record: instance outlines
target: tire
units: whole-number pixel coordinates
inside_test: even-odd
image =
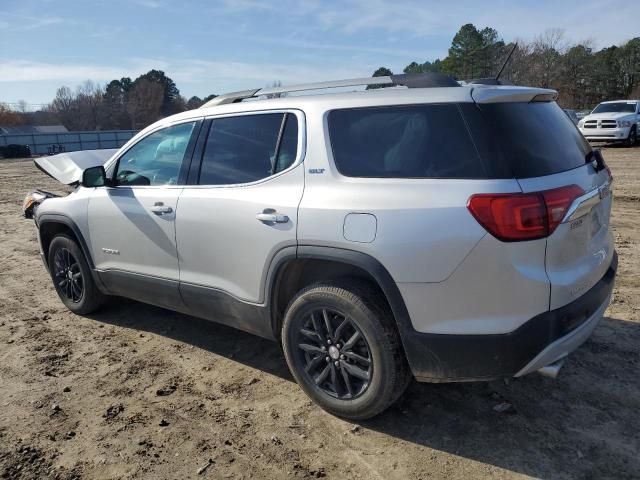
[[[363,283],[355,280],[348,282],[315,284],[300,291],[291,302],[286,311],[282,329],[283,348],[290,371],[300,386],[311,399],[331,414],[353,420],[364,420],[381,413],[397,400],[405,390],[411,377],[395,322],[389,309],[379,298],[381,293]]]
[[[48,254],[48,261],[49,269],[57,294],[68,309],[77,314],[84,315],[95,311],[102,306],[106,297],[99,290],[94,281],[91,270],[82,251],[73,239],[65,235],[58,235],[51,241]]]
[[[627,140],[625,142],[625,146],[630,147],[634,147],[638,142],[637,131],[635,126],[633,126],[630,130]]]

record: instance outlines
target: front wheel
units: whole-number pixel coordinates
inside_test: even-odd
[[[636,145],[638,141],[637,131],[635,126],[630,129],[630,131],[627,139],[624,144],[628,147],[632,147]]]
[[[303,390],[322,408],[335,415],[354,420],[363,420],[375,416],[390,406],[404,391],[410,379],[409,370],[393,318],[386,304],[379,300],[381,293],[358,281],[338,284],[316,284],[301,291],[290,304],[286,312],[282,330],[282,339],[286,360],[293,375]]]
[[[93,279],[90,268],[80,248],[73,239],[65,235],[58,235],[51,241],[48,254],[48,263],[50,272],[57,294],[68,309],[77,314],[83,315],[95,311],[104,303],[105,297],[99,290]]]

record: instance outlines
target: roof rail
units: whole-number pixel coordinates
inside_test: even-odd
[[[460,85],[453,78],[437,73],[420,73],[416,74],[403,74],[387,76],[359,78],[293,85],[289,86],[264,88],[247,90],[229,93],[218,96],[203,104],[200,108],[205,108],[238,102],[250,98],[254,98],[265,95],[275,95],[293,92],[316,90],[334,88],[357,86],[383,85],[394,86],[405,86],[409,88],[450,87],[459,87]]]

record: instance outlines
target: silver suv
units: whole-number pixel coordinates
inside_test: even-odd
[[[611,175],[598,150],[593,150],[555,102],[557,93],[546,89],[459,83],[438,75],[403,75],[254,90],[219,96],[199,109],[182,113],[152,124],[116,152],[78,152],[36,159],[37,166],[75,189],[59,199],[38,190],[25,199],[25,212],[35,216],[42,256],[61,299],[72,312],[86,314],[123,296],[222,323],[281,342],[289,369],[304,391],[325,410],[343,417],[362,420],[380,413],[401,395],[412,376],[422,382],[455,382],[519,376],[538,371],[554,377],[566,356],[588,338],[610,302],[617,263],[609,222]],[[310,95],[305,90],[375,84],[396,87],[354,92]]]

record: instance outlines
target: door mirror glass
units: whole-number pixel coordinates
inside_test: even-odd
[[[107,185],[107,180],[105,170],[103,166],[96,166],[88,168],[83,171],[82,180],[82,186],[90,188],[95,187],[101,187]]]

